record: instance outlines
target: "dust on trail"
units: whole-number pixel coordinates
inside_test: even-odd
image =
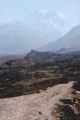
[[[44,91],[39,92],[41,93],[28,95],[18,97],[2,99],[0,99],[0,120],[57,120],[55,108],[57,103],[58,104],[59,103],[59,99],[65,97],[69,96],[68,95],[69,89],[71,88],[72,84],[72,82],[71,82],[67,84],[61,84],[51,87],[49,87]]]

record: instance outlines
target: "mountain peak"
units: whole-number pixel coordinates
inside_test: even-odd
[[[43,14],[45,17],[46,15],[48,11],[49,10],[39,10],[38,12]]]

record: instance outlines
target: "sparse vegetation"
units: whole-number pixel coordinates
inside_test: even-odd
[[[21,95],[21,92],[19,95],[19,91],[17,94],[13,95],[13,90],[17,88],[15,87],[18,85],[22,85],[23,87],[22,91],[26,90],[24,91],[26,92],[22,92],[22,96],[24,94],[28,94],[36,92],[40,89],[44,89],[48,87],[48,86],[52,86],[57,84],[66,83],[70,81],[75,81],[79,79],[80,67],[80,56],[79,52],[74,54],[56,54],[48,52],[41,52],[33,51],[33,50],[23,59],[15,59],[7,62],[1,65],[0,66],[0,93],[4,93],[2,94],[0,94],[0,97],[7,97],[11,95],[11,97]],[[28,89],[27,91],[27,86],[29,86]],[[6,95],[9,94],[10,91],[10,95]],[[11,92],[12,90],[12,94]]]

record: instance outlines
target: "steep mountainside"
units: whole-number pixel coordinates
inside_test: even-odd
[[[76,51],[80,50],[80,25],[73,27],[68,33],[54,42],[53,42],[41,47],[39,50],[58,50],[62,48],[71,48],[72,50],[73,52],[73,50]]]

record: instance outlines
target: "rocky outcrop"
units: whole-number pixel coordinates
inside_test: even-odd
[[[32,50],[32,51],[25,56],[24,59],[28,61],[35,62],[48,61],[52,60],[54,57],[56,55],[50,52],[40,52]]]

